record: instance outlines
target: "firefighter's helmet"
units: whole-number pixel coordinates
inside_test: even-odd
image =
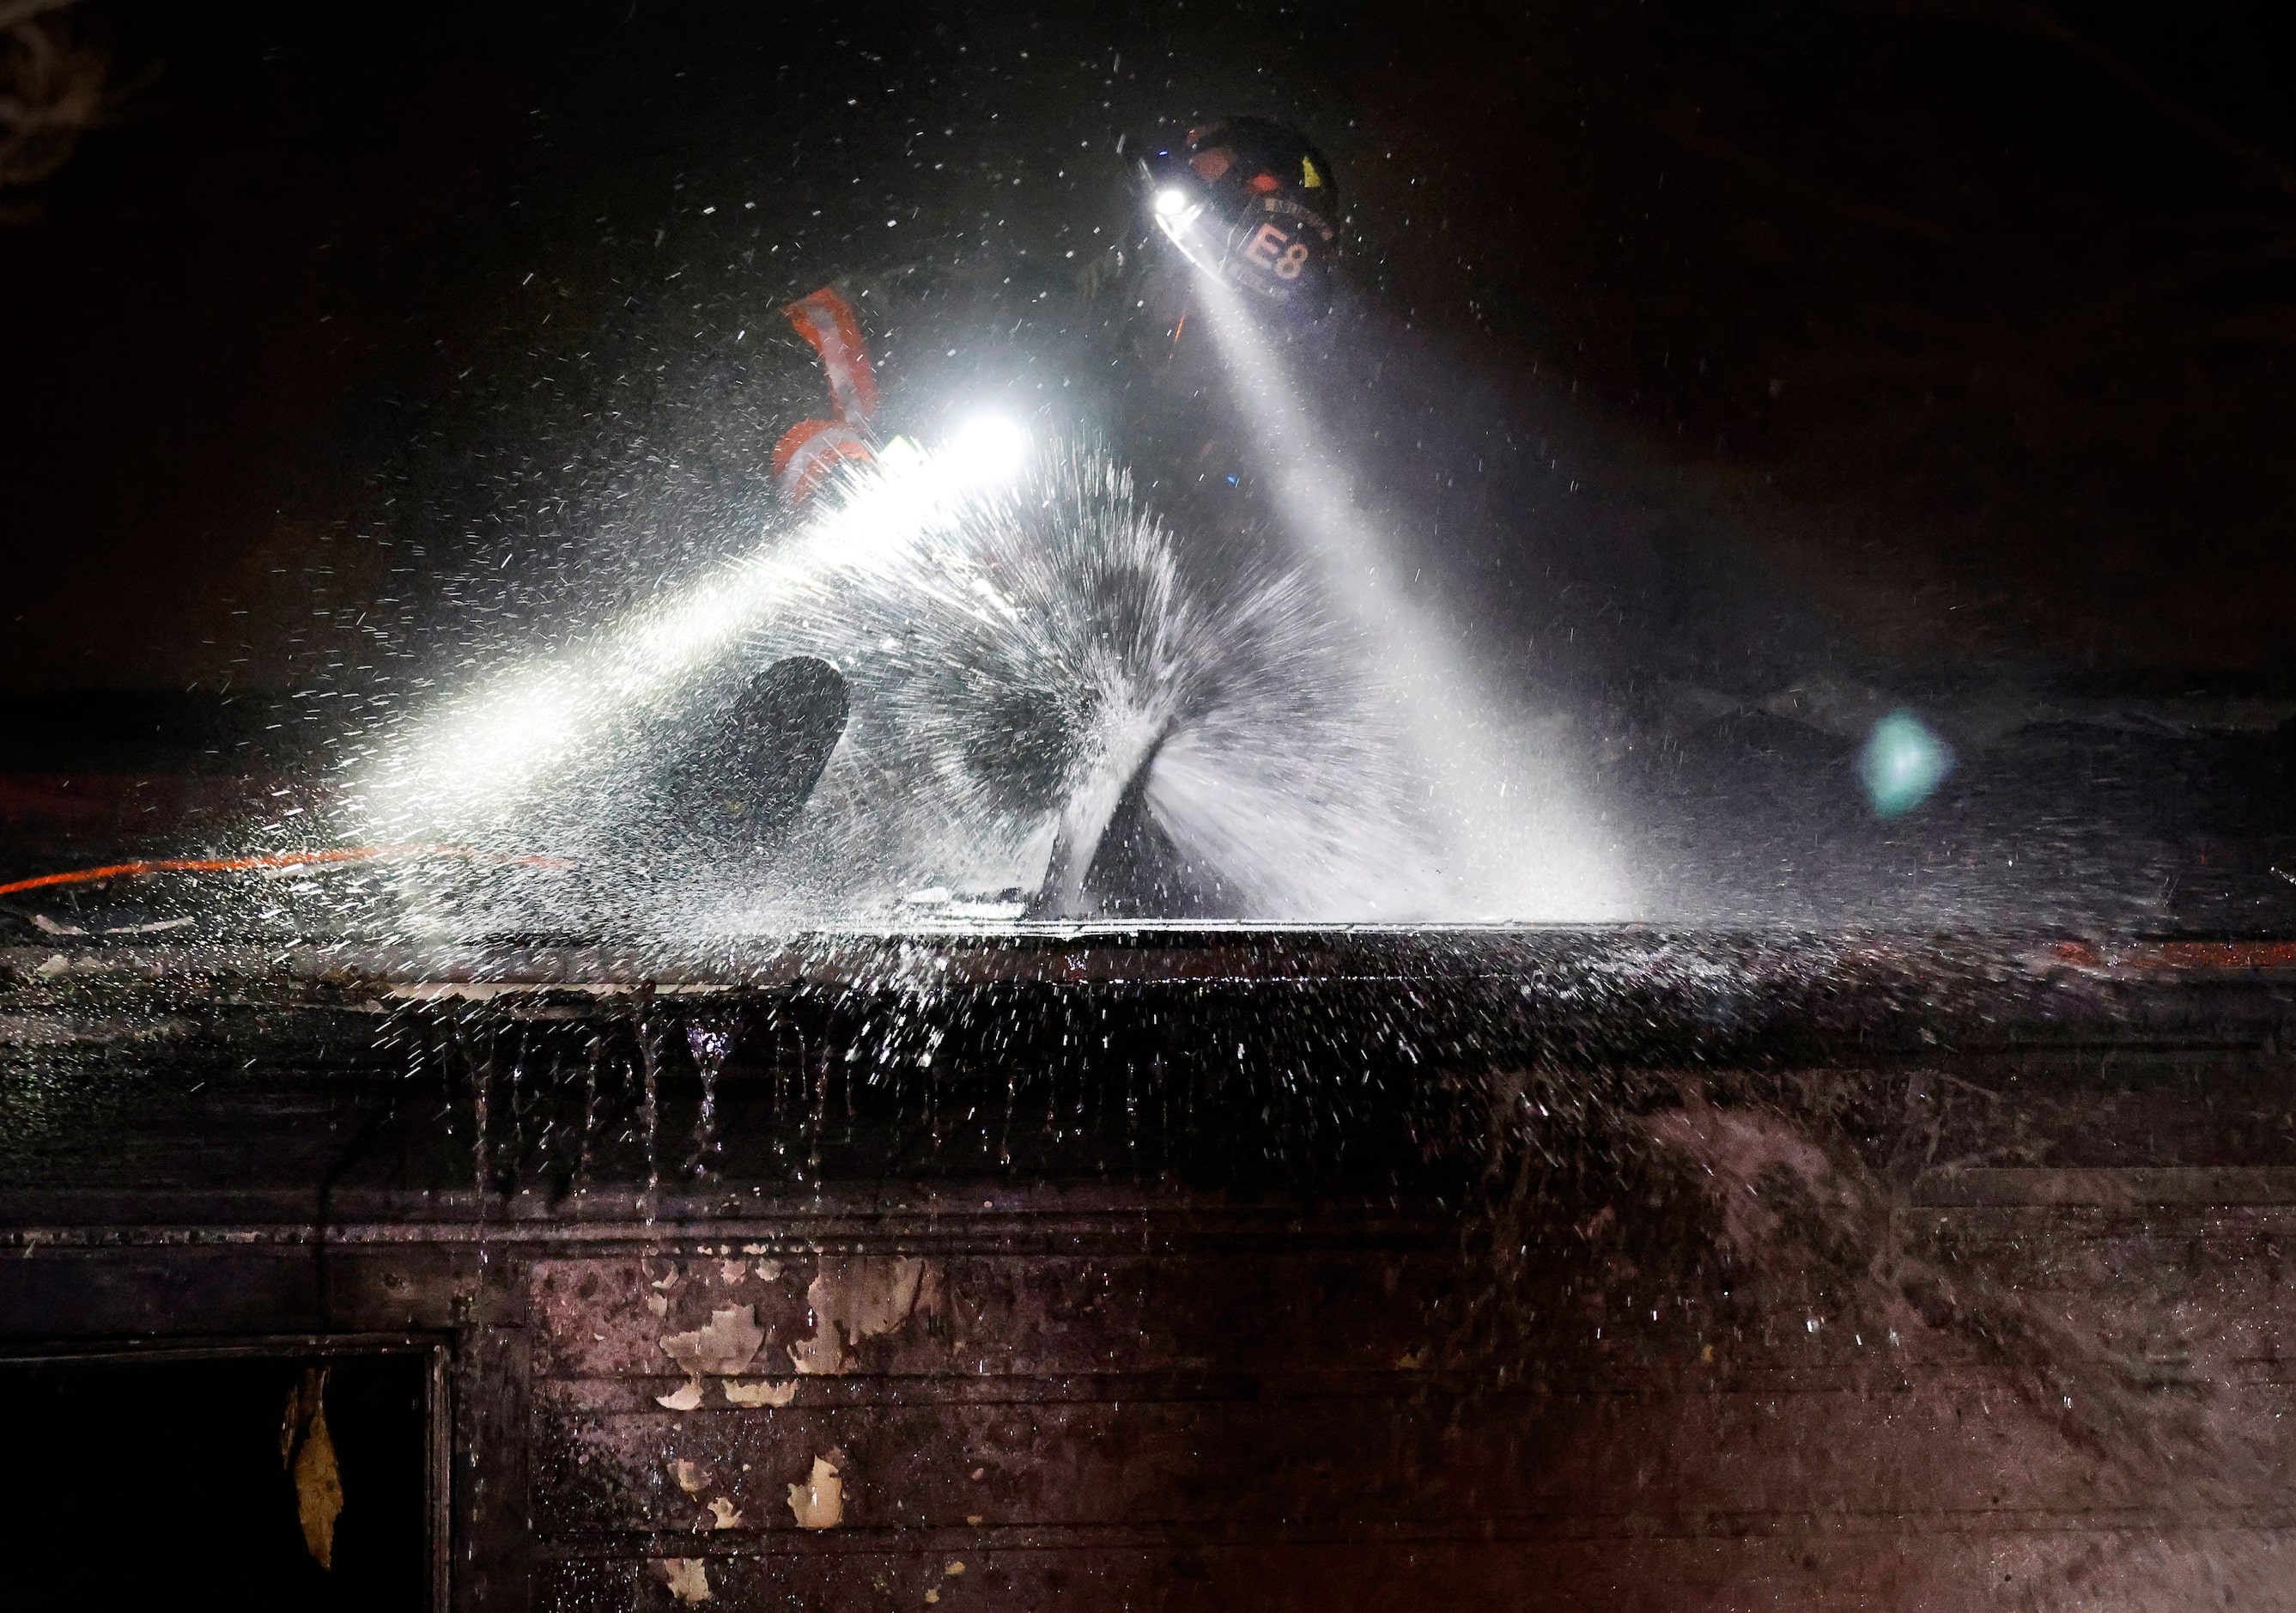
[[[1153,226],[1200,270],[1220,276],[1265,303],[1311,319],[1320,317],[1331,302],[1331,271],[1341,237],[1338,195],[1330,163],[1300,133],[1272,119],[1241,116],[1191,130],[1181,143],[1143,158],[1137,173]]]

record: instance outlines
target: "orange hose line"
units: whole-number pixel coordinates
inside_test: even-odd
[[[2185,942],[2172,941],[2119,946],[2068,942],[2058,944],[2054,956],[2070,965],[2084,968],[2122,967],[2146,969],[2296,969],[2296,942],[2275,941]]]
[[[459,856],[528,866],[558,868],[570,866],[562,860],[539,855],[504,856],[452,846],[420,844],[330,849],[213,859],[167,859],[145,860],[42,876],[0,885],[0,896],[42,888],[169,872],[234,872],[369,860],[394,855]]]

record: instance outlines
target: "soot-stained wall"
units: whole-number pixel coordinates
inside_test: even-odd
[[[1,1324],[15,1354],[267,1338],[435,1341],[446,1347],[447,1583],[457,1608],[1089,1608],[2275,1606],[2286,1600],[2285,1255],[2296,1184],[2282,967],[2264,953],[1741,947],[1611,940],[1439,948],[926,948],[897,968],[780,961],[735,978],[585,983],[565,958],[412,974],[335,956],[237,973],[110,951],[10,959]]]

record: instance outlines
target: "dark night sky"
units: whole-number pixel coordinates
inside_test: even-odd
[[[2095,679],[2284,680],[2296,666],[2296,506],[2284,398],[2296,323],[2296,158],[2290,27],[2261,5],[2091,9],[2078,29],[2038,6],[1614,4],[1369,12],[1135,4],[989,14],[878,6],[828,17],[740,4],[196,6],[89,0],[79,25],[113,53],[116,113],[0,230],[0,465],[11,573],[0,687],[287,686],[308,675],[338,618],[384,592],[403,546],[426,540],[467,564],[543,533],[553,463],[594,482],[611,445],[576,436],[585,364],[658,362],[656,401],[707,370],[720,329],[884,248],[886,217],[912,251],[1000,232],[1046,251],[1124,205],[1113,134],[1240,107],[1298,118],[1328,147],[1354,200],[1357,276],[1546,438],[1589,501],[1575,539],[1746,555],[1873,655],[1968,668],[2020,657]],[[1642,597],[1654,618],[1700,611],[1694,587]]]

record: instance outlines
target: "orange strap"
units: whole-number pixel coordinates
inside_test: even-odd
[[[856,313],[849,302],[832,288],[823,287],[782,310],[800,334],[816,350],[827,377],[834,407],[846,424],[857,428],[866,425],[879,406],[874,372]]]
[[[791,428],[776,444],[770,459],[771,471],[781,494],[793,504],[804,502],[840,465],[849,462],[863,464],[873,463],[873,452],[855,429],[840,421],[806,420]]]

